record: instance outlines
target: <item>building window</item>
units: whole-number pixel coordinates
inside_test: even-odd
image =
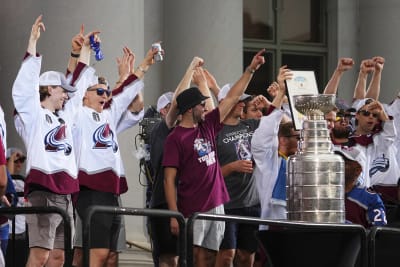
[[[249,65],[255,52],[262,48],[266,48],[267,52],[265,56],[267,62],[255,75],[246,92],[253,94],[262,94],[267,95],[266,90],[269,84],[275,80],[281,65],[288,65],[289,69],[304,70],[314,70],[315,72],[319,90],[323,92],[323,87],[326,81],[327,63],[327,56],[328,50],[326,36],[326,0],[243,0],[243,20],[244,54],[243,58],[244,68]]]

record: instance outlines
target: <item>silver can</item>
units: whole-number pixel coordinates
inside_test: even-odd
[[[155,49],[158,50],[157,54],[154,55],[154,60],[157,62],[163,61],[163,56],[161,50],[162,52],[162,48],[160,43],[153,43],[152,45],[152,49],[155,50]]]

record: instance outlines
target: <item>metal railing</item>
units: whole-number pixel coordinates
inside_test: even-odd
[[[94,214],[99,213],[106,213],[118,215],[130,215],[139,216],[176,218],[179,224],[179,229],[180,233],[187,233],[179,235],[179,266],[193,266],[193,225],[196,220],[228,221],[247,224],[262,225],[266,225],[292,231],[305,232],[319,232],[323,231],[334,232],[350,232],[357,233],[360,238],[360,266],[371,266],[369,267],[381,266],[382,249],[385,254],[390,253],[392,259],[388,259],[388,262],[394,262],[395,266],[399,261],[393,259],[398,257],[397,250],[397,245],[400,240],[400,229],[389,227],[373,227],[367,236],[365,228],[359,225],[351,224],[319,223],[289,221],[283,220],[268,220],[251,217],[227,215],[221,215],[202,213],[195,213],[186,222],[182,214],[178,212],[174,212],[167,210],[147,209],[101,206],[92,206],[88,208],[88,214],[86,220],[83,220],[83,260],[84,266],[89,266],[90,236],[90,227]],[[14,207],[10,208],[0,208],[0,215],[35,214],[47,214],[56,213],[60,215],[64,222],[64,232],[65,262],[64,266],[68,267],[72,266],[73,252],[72,248],[71,223],[69,215],[62,209],[55,207]],[[387,250],[388,247],[392,249],[389,253]]]
[[[382,266],[388,267],[391,266],[398,266],[400,263],[400,256],[398,252],[398,246],[400,242],[400,228],[395,228],[383,226],[377,226],[371,228],[368,237],[368,241],[369,249],[368,247],[369,257],[369,267]]]
[[[90,245],[90,227],[92,220],[93,216],[97,213],[105,213],[117,215],[132,215],[137,216],[160,217],[165,217],[176,218],[179,225],[179,229],[180,233],[185,233],[185,220],[182,214],[178,212],[168,211],[170,210],[149,209],[129,208],[121,207],[99,206],[95,205],[88,208],[88,212],[85,219],[83,217],[83,260],[84,266],[90,266]],[[186,234],[182,234],[178,236],[179,248],[179,266],[184,267],[186,266],[186,253]]]
[[[0,208],[0,215],[8,215],[13,214],[11,215],[28,214],[52,214],[57,213],[62,217],[64,224],[64,242],[65,262],[63,266],[68,267],[72,266],[73,253],[72,248],[71,221],[69,216],[66,211],[61,209],[57,207],[40,207],[34,206],[36,207],[20,207]]]
[[[201,219],[217,221],[229,221],[241,223],[263,225],[267,225],[287,229],[302,231],[306,230],[309,231],[329,231],[333,232],[337,231],[352,232],[358,233],[361,241],[360,248],[360,254],[361,266],[367,266],[368,262],[367,253],[367,236],[365,228],[359,225],[351,224],[318,223],[289,221],[283,220],[269,220],[252,217],[239,216],[221,215],[202,213],[195,213],[188,219],[186,227],[187,231],[187,266],[189,267],[193,266],[193,225],[196,220]]]

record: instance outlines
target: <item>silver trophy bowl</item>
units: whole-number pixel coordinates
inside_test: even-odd
[[[318,95],[299,95],[293,96],[294,101],[294,105],[297,111],[305,116],[309,119],[315,116],[322,116],[328,113],[333,110],[336,106],[335,105],[336,95],[332,94],[322,94]]]

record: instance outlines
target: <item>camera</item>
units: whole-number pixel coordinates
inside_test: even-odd
[[[141,138],[144,142],[145,144],[149,144],[150,140],[150,136],[153,129],[156,124],[161,121],[161,118],[159,114],[154,107],[150,106],[146,111],[144,117],[139,123],[140,128],[139,130],[139,134]]]
[[[163,61],[162,48],[160,43],[154,43],[152,44],[152,48],[153,50],[157,49],[158,50],[157,54],[154,55],[154,60],[157,62]]]

